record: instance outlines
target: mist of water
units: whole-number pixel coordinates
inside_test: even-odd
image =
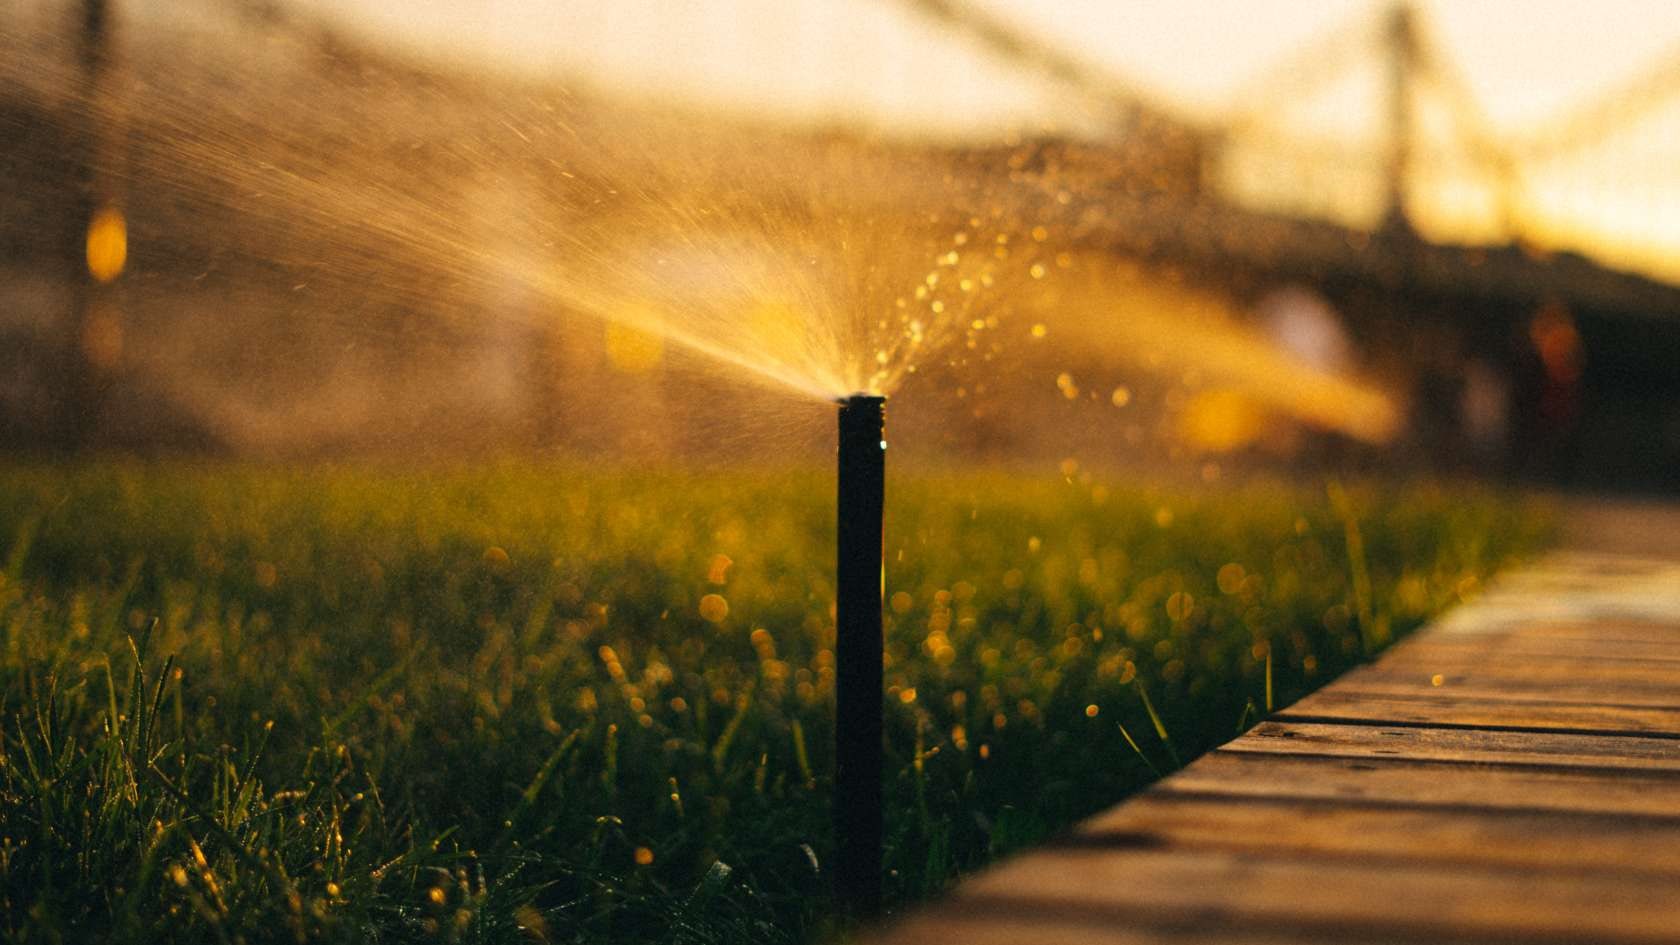
[[[103,87],[87,89],[68,49],[22,27],[1,36],[0,78],[73,126],[98,128],[106,139],[102,170],[133,206],[130,220],[141,261],[126,290],[162,309],[195,304],[226,313],[226,331],[251,333],[250,373],[278,372],[289,333],[370,353],[450,346],[464,334],[512,330],[537,340],[584,320],[686,355],[684,368],[773,389],[800,400],[829,401],[857,392],[890,394],[923,368],[998,368],[1007,338],[1028,337],[1009,315],[1026,298],[1042,313],[1044,277],[1058,272],[1057,236],[1074,228],[1067,192],[1043,171],[1028,174],[996,150],[968,157],[922,145],[784,128],[601,98],[591,92],[443,74],[351,51],[325,52],[309,37],[205,20],[130,32]],[[213,388],[160,358],[154,370],[180,395],[225,415]],[[1081,306],[1098,326],[1120,319],[1194,336],[1197,325],[1107,311],[1088,296]],[[193,352],[216,321],[201,314],[158,334],[175,350]],[[316,416],[327,419],[379,406],[317,384]],[[236,315],[242,303],[280,286],[293,302],[258,319]],[[1231,368],[1231,381],[1265,391],[1270,371]],[[1142,348],[1138,333],[1103,329],[1109,347]],[[1165,349],[1184,364],[1202,358],[1209,345],[1179,344]],[[1314,419],[1354,429],[1370,421],[1322,410]],[[1097,291],[1128,291],[1123,284],[1086,279]],[[147,246],[173,250],[145,261]]]
[[[464,78],[438,79],[360,63],[324,63],[307,46],[270,36],[256,55],[197,57],[207,40],[190,34],[136,38],[116,80],[97,97],[66,96],[79,85],[60,63],[13,61],[8,80],[34,88],[72,118],[136,137],[117,170],[121,189],[162,188],[237,221],[236,232],[203,232],[206,259],[243,252],[295,273],[300,294],[331,284],[353,287],[363,299],[420,305],[463,319],[517,319],[538,325],[581,315],[621,325],[702,356],[713,365],[799,396],[829,400],[858,391],[887,394],[923,361],[986,330],[985,299],[1010,261],[1006,247],[1014,227],[979,176],[926,159],[918,170],[893,165],[912,151],[883,153],[837,135],[828,145],[749,123],[708,122],[648,107],[606,109],[561,90],[478,86]],[[510,286],[541,304],[499,309],[474,302],[507,294]],[[339,314],[346,337],[374,328]]]

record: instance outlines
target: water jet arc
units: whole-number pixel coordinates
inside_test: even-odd
[[[867,919],[878,915],[881,903],[883,827],[882,801],[883,599],[883,526],[885,453],[883,397],[858,393],[840,401],[838,455],[836,650],[835,792],[832,806],[836,855],[833,879],[837,905],[852,918]]]

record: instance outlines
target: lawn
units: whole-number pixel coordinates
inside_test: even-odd
[[[0,921],[8,941],[425,941],[802,942],[833,935],[826,902],[832,687],[832,479],[808,470],[744,474],[509,463],[468,470],[100,462],[0,467]],[[895,903],[926,896],[998,855],[1031,844],[1132,792],[1364,658],[1547,541],[1549,515],[1529,501],[1473,488],[1252,484],[1213,490],[981,473],[898,475],[889,484],[887,559],[888,894]]]

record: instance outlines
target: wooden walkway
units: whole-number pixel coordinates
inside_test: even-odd
[[[1489,593],[1185,769],[1051,844],[963,882],[951,895],[883,930],[881,945],[1048,945],[1052,943],[1265,943],[1680,943],[1680,553],[1680,529],[1656,529],[1643,555],[1568,550],[1498,582]]]

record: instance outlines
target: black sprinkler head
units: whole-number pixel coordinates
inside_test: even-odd
[[[881,897],[883,820],[882,809],[883,596],[884,430],[884,397],[858,393],[839,401],[836,640],[836,764],[833,820],[836,860],[833,875],[837,904],[854,919],[869,919],[879,914]]]

